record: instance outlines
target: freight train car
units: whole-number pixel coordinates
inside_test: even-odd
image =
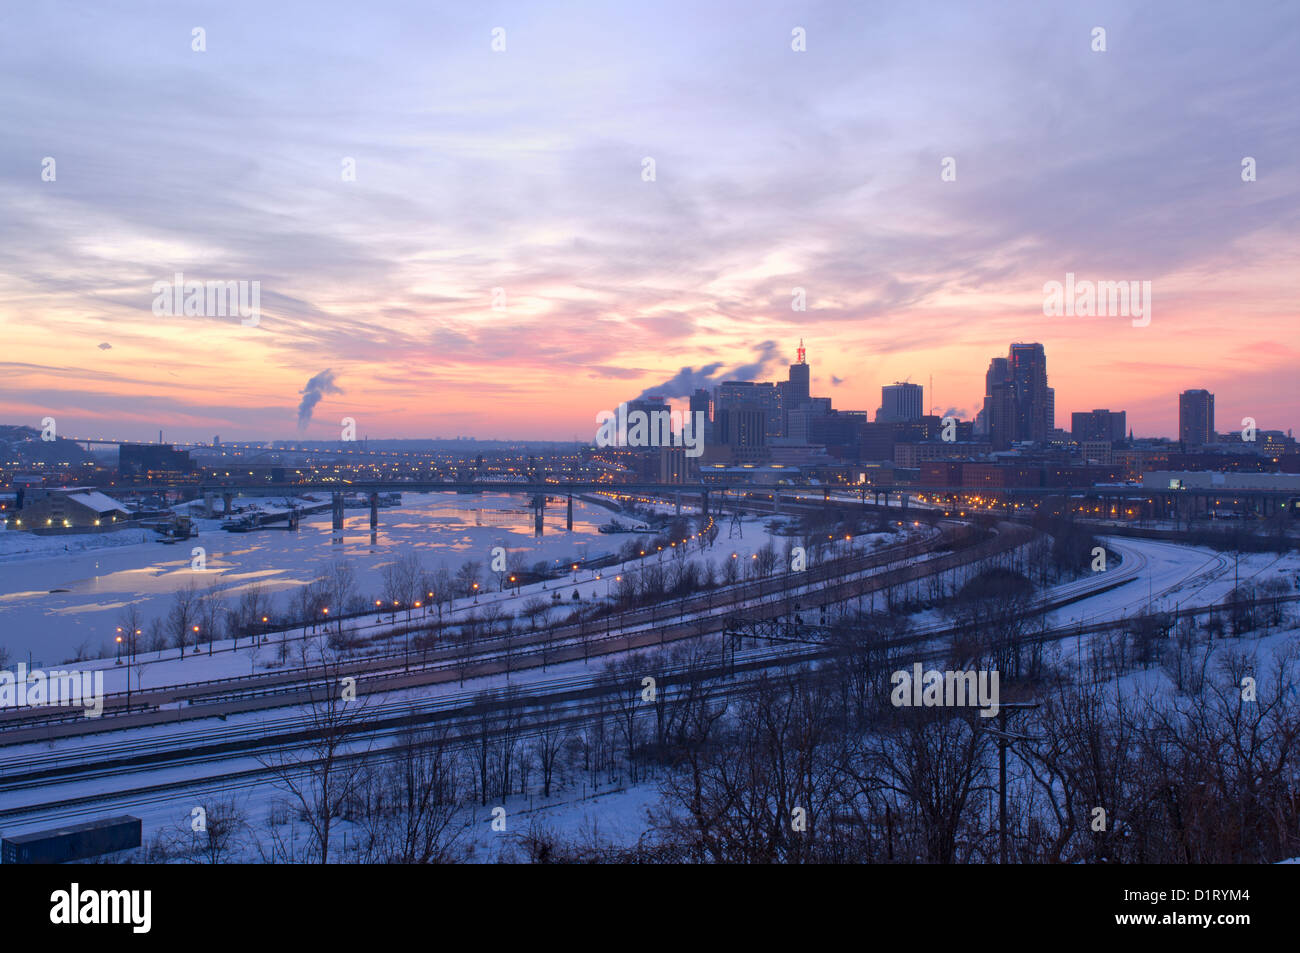
[[[61,863],[89,858],[112,852],[139,847],[142,842],[142,825],[140,819],[129,816],[118,816],[66,827],[3,838],[0,842],[0,860],[5,864],[46,864]]]

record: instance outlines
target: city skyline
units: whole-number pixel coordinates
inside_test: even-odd
[[[428,923],[429,877],[356,892],[375,865],[627,865],[645,869],[828,864],[969,867],[979,912],[1004,910],[1018,868],[1037,886],[1017,896],[1019,935],[1160,925],[1235,931],[1270,920],[1269,898],[1240,877],[1300,858],[1300,371],[1294,288],[1300,237],[1300,5],[1293,0],[1097,0],[714,2],[487,4],[51,0],[5,7],[0,27],[0,705],[0,864],[23,866],[11,924],[188,938],[213,919],[233,933],[296,936],[356,918],[305,899],[337,896],[362,904],[364,927]],[[185,870],[315,872],[289,909],[253,921]],[[1138,890],[1122,866],[1238,864],[1226,888]],[[885,910],[925,928],[933,894],[899,882]],[[1048,872],[1083,867],[1106,876],[1060,889]]]
[[[1048,371],[1048,356],[1040,342],[1011,342],[1007,357],[993,356],[986,374],[986,392],[973,412],[940,411],[922,403],[927,385],[900,381],[880,385],[881,405],[874,410],[837,405],[835,412],[857,415],[874,423],[953,415],[958,421],[974,425],[978,434],[1002,433],[995,441],[995,449],[1007,449],[1012,442],[1027,440],[1041,444],[1055,432],[1077,439],[1080,425],[1092,429],[1097,414],[1112,414],[1122,425],[1112,440],[1150,439],[1199,444],[1234,431],[1235,427],[1215,428],[1213,406],[1216,395],[1202,388],[1190,388],[1174,396],[1177,424],[1172,433],[1136,433],[1127,426],[1127,412],[1124,408],[1063,412],[1055,409],[1054,388],[1047,386],[1055,371]],[[769,380],[754,380],[754,367],[768,368],[768,362],[743,368],[751,377],[719,375],[705,381],[687,368],[666,386],[646,389],[638,399],[626,395],[611,407],[656,406],[682,413],[705,406],[705,419],[713,424],[709,409],[717,397],[734,402],[752,399],[735,389],[740,385],[769,387],[773,389],[775,419],[781,420],[779,390],[788,385],[779,372],[785,368],[792,377],[797,369],[805,379],[803,400],[807,400],[809,384],[825,383],[823,378],[811,374],[811,362],[806,360],[807,349],[802,339],[789,365],[777,364],[764,374]],[[1036,414],[1046,413],[1050,426],[1041,422],[1030,432],[1026,420],[1007,422],[1005,414],[1018,419],[1030,410],[1009,394],[1002,398],[992,384],[994,375],[1004,378],[1009,388],[1015,375],[1012,361],[1017,353],[1034,356],[1038,386],[1045,388],[1047,405],[1032,411]],[[599,444],[600,422],[595,423],[591,435],[575,434],[567,442],[563,437],[543,438],[526,435],[486,436],[475,434],[370,434],[356,431],[353,421],[351,434],[341,439],[435,441],[474,440],[517,443],[570,442],[581,445]],[[207,444],[270,443],[292,445],[296,438],[273,435],[214,437],[167,436],[161,427],[155,441],[152,434],[132,436],[102,433],[55,434],[66,437],[149,443]],[[1204,436],[1189,441],[1185,433],[1185,402],[1191,394],[1207,394],[1210,408]],[[311,410],[333,387],[305,389],[298,413]],[[1292,434],[1292,426],[1252,422],[1251,429]],[[303,445],[335,443],[329,436],[297,434]],[[811,395],[833,406],[834,394],[817,393],[814,387]],[[909,402],[908,413],[897,413],[899,401]],[[779,426],[767,436],[787,437]],[[598,411],[599,416],[619,413],[617,409]],[[696,404],[700,394],[707,394],[705,405]],[[1011,401],[1004,410],[1003,400]]]
[[[987,361],[1013,341],[1041,341],[1052,360],[1057,422],[1097,407],[1123,408],[1137,436],[1177,434],[1179,392],[1200,387],[1215,393],[1223,429],[1249,415],[1264,429],[1294,428],[1297,404],[1290,273],[1296,245],[1296,130],[1277,121],[1299,90],[1284,38],[1298,23],[1295,9],[1267,4],[1246,19],[1212,9],[1108,4],[1063,14],[1023,2],[993,11],[954,10],[924,25],[898,11],[750,11],[739,17],[681,7],[660,13],[590,9],[563,21],[508,5],[488,17],[403,6],[402,15],[311,18],[239,3],[203,14],[206,50],[191,49],[192,13],[145,12],[128,25],[106,12],[86,10],[88,43],[65,38],[39,7],[13,11],[1,69],[16,130],[0,147],[0,185],[7,208],[0,285],[0,420],[33,425],[51,415],[65,432],[149,440],[160,429],[178,439],[330,439],[346,415],[370,438],[472,435],[488,439],[589,440],[594,413],[689,375],[770,379],[804,337],[817,370],[812,387],[841,407],[875,411],[882,383],[935,380],[926,407],[972,419],[982,402]],[[1044,286],[1070,274],[1092,281],[1150,280],[1155,304],[1147,327],[1121,317],[1045,317]],[[194,280],[260,282],[260,322],[153,314],[154,284],[179,272]],[[346,49],[360,40],[390,51],[383,63],[361,65]],[[1243,54],[1228,65],[1191,48],[1229,42]],[[126,28],[145,36],[157,55],[127,58]],[[300,429],[301,398],[325,374],[327,383]],[[1089,49],[1094,22],[1107,25],[1109,49]],[[806,29],[807,51],[791,51],[792,27]],[[1258,179],[1242,181],[1243,155],[1258,161]],[[41,179],[45,158],[58,161],[55,180]],[[506,49],[491,48],[500,23]],[[790,309],[803,288],[807,311]]]

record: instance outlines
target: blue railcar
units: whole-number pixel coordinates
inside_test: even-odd
[[[0,860],[5,864],[53,864],[85,859],[112,852],[139,847],[142,842],[142,825],[140,819],[132,816],[118,816],[66,827],[3,838],[0,842]]]

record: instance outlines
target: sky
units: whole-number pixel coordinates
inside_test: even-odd
[[[1044,343],[1059,427],[1077,410],[1124,409],[1137,436],[1175,434],[1180,390],[1213,390],[1219,431],[1249,415],[1265,430],[1300,425],[1296,301],[1300,4],[1290,2],[708,3],[304,3],[96,1],[0,5],[0,422],[33,425],[53,416],[60,435],[130,439],[338,439],[345,416],[363,437],[592,438],[596,414],[646,391],[680,397],[684,385],[743,377],[780,380],[803,339],[815,392],[843,409],[876,411],[882,383],[935,381],[926,406],[970,419],[981,407],[987,363],[1016,340]],[[1044,316],[1044,284],[1077,280],[1151,282],[1151,323],[1141,328],[1124,316]],[[155,313],[155,286],[180,272],[187,280],[260,282],[258,320]],[[1255,159],[1255,181],[1243,181],[1243,158]]]

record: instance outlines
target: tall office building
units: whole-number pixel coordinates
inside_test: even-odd
[[[770,382],[728,381],[719,385],[716,392],[714,413],[715,419],[720,419],[725,412],[740,409],[760,411],[764,417],[764,431],[767,438],[783,437],[785,416],[783,410],[784,402],[782,390],[778,384]]]
[[[986,374],[986,391],[983,411],[986,430],[993,450],[1006,450],[1015,438],[1015,406],[1014,395],[1010,379],[1009,362],[1007,358],[993,358]]]
[[[881,386],[882,402],[876,416],[876,422],[906,422],[919,420],[923,415],[923,389],[921,385],[902,382],[897,382],[891,385]]]
[[[806,360],[806,352],[801,338],[797,353],[796,362],[790,365],[786,391],[788,399],[787,407],[791,409],[797,409],[810,399],[810,368]]]
[[[776,388],[780,396],[781,408],[781,419],[778,435],[788,438],[792,436],[791,412],[803,410],[810,400],[810,367],[806,361],[802,338],[797,351],[796,362],[789,366],[788,379],[776,383]]]
[[[1048,442],[1055,427],[1054,390],[1048,386],[1044,346],[1037,343],[1019,343],[1011,345],[1007,358],[993,358],[987,373],[983,423],[994,449],[1006,449],[1014,441]]]
[[[752,462],[743,459],[738,455],[743,451],[753,451],[766,446],[766,416],[762,411],[750,405],[720,408],[714,422],[714,435],[716,444],[729,447],[736,453],[738,462]]]
[[[716,387],[713,394],[711,445],[730,447],[737,463],[759,460],[764,447],[777,440],[807,443],[811,429],[809,421],[830,414],[830,398],[812,398],[810,392],[810,366],[801,340],[795,363],[789,365],[788,380],[777,382],[725,381]]]
[[[1046,442],[1054,428],[1054,392],[1047,384],[1046,356],[1043,346],[1038,343],[1011,344],[1009,359],[1012,384],[1015,397],[1016,439],[1037,442]]]
[[[1203,389],[1183,391],[1179,398],[1179,439],[1187,446],[1199,446],[1213,442],[1215,437],[1214,406],[1214,395]]]
[[[713,402],[709,391],[704,388],[697,388],[689,399],[689,411],[692,416],[692,422],[700,418],[704,421],[703,431],[701,437],[705,444],[713,444]],[[703,418],[694,417],[698,413],[703,413]]]

